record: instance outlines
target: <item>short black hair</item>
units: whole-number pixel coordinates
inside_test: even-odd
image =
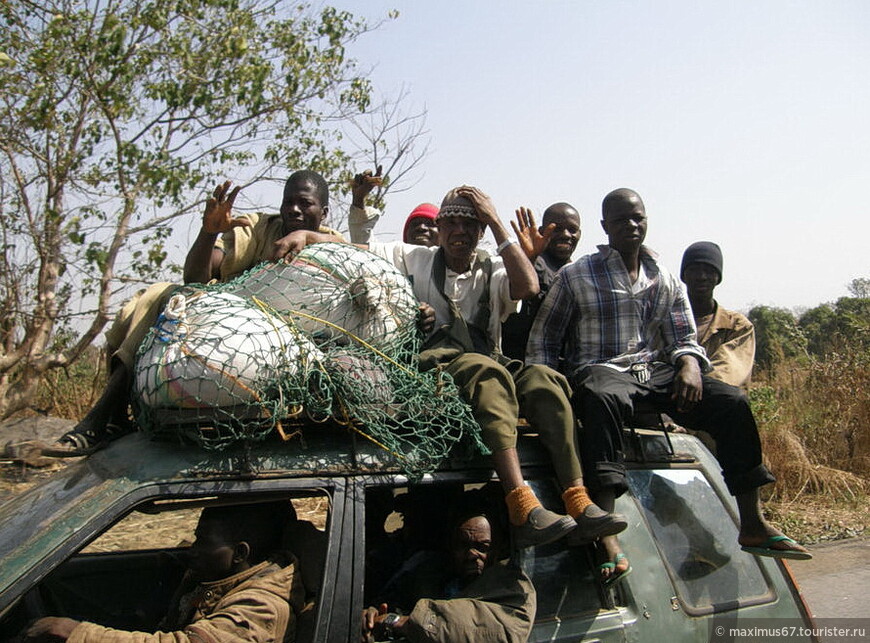
[[[607,216],[617,204],[626,201],[637,199],[643,207],[643,202],[639,194],[634,190],[627,188],[618,188],[608,193],[604,198],[602,202],[602,218],[606,218]]]
[[[304,183],[310,183],[314,185],[319,198],[321,202],[320,205],[324,207],[328,206],[329,202],[329,189],[326,181],[323,176],[316,172],[311,170],[300,170],[291,174],[284,185],[296,185]]]
[[[212,506],[204,508],[200,517],[200,523],[207,521],[217,523],[221,534],[228,544],[234,544],[244,541],[249,545],[251,552],[249,558],[250,564],[258,564],[281,548],[285,527],[295,514],[289,499],[264,503],[240,505]]]

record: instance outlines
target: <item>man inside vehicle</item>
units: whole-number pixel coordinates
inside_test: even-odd
[[[690,245],[685,251],[682,260],[680,278],[685,283],[698,335],[698,343],[704,348],[711,365],[710,377],[746,390],[750,382],[755,352],[755,334],[753,324],[742,314],[722,308],[714,298],[714,289],[722,280],[723,259],[721,249],[716,243],[700,241]]]
[[[766,522],[761,512],[757,488],[775,480],[762,462],[761,443],[748,399],[739,389],[701,374],[711,368],[703,349],[697,343],[693,318],[681,286],[643,243],[647,229],[647,214],[639,194],[622,187],[604,197],[602,226],[609,242],[560,271],[540,309],[532,329],[527,352],[528,362],[557,367],[561,356],[575,392],[574,405],[582,427],[583,458],[593,497],[604,510],[613,511],[615,499],[627,489],[621,430],[641,400],[672,416],[678,423],[689,428],[705,430],[714,437],[728,490],[736,497],[740,517],[739,542],[747,552],[774,557],[810,558],[808,551]],[[625,575],[631,568],[615,536],[601,539],[608,558],[601,570],[605,581]]]
[[[521,643],[527,640],[534,622],[536,607],[535,590],[530,580],[518,566],[510,562],[500,563],[502,528],[493,507],[489,507],[479,491],[469,491],[458,507],[450,523],[449,549],[445,552],[421,551],[408,560],[389,582],[377,601],[378,605],[363,610],[362,641],[382,640],[402,637],[413,642],[492,640]]]
[[[502,325],[502,350],[507,357],[524,361],[526,346],[533,321],[544,298],[559,269],[569,263],[581,237],[581,225],[579,212],[568,203],[560,202],[549,206],[544,212],[540,228],[536,227],[534,215],[528,208],[521,208],[516,211],[517,221],[513,226],[523,250],[533,265],[537,274],[540,291],[536,296],[523,300],[520,311],[511,314]]]
[[[196,539],[186,555],[188,570],[157,633],[131,632],[107,628],[97,624],[63,617],[47,617],[39,619],[27,630],[25,641],[69,641],[73,643],[176,643],[200,641],[232,642],[239,641],[280,643],[295,641],[297,619],[303,606],[305,592],[301,582],[298,562],[292,554],[280,551],[285,526],[287,522],[289,501],[277,503],[208,507],[202,511],[196,530]]]
[[[584,542],[621,531],[628,525],[623,517],[601,511],[588,497],[579,464],[573,414],[569,400],[571,391],[564,377],[553,369],[539,366],[526,367],[517,360],[507,360],[500,354],[502,321],[515,309],[518,300],[536,295],[539,282],[531,264],[514,239],[509,237],[490,198],[474,187],[464,186],[451,190],[443,200],[438,214],[439,246],[430,248],[400,243],[373,243],[367,248],[391,262],[410,279],[416,296],[428,310],[428,338],[420,358],[421,368],[441,367],[452,376],[482,429],[482,439],[491,450],[495,469],[504,489],[517,548],[547,543],[562,537],[577,528],[576,537]],[[542,434],[553,459],[566,462],[565,467],[556,466],[569,518],[545,509],[523,478],[516,447],[519,412]],[[330,240],[320,233],[298,231],[288,239],[298,252],[308,244]],[[491,229],[498,247],[495,258],[476,249],[486,227]],[[543,432],[544,424],[556,428]]]
[[[323,177],[315,172],[304,170],[293,173],[286,182],[279,214],[267,215],[249,213],[233,218],[232,212],[233,203],[241,188],[237,186],[231,190],[229,180],[218,186],[207,201],[200,231],[188,253],[184,267],[184,283],[206,283],[213,279],[228,281],[261,262],[285,257],[283,241],[288,234],[301,229],[319,231],[341,241],[339,234],[322,226],[328,211],[328,186]],[[176,287],[173,283],[161,282],[149,287],[124,304],[106,335],[110,375],[104,392],[86,416],[54,445],[43,449],[43,454],[56,457],[69,457],[87,455],[105,446],[109,441],[132,430],[129,415],[129,395],[136,352]]]

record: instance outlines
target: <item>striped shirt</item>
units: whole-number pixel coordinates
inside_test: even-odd
[[[554,368],[558,367],[560,354],[565,356],[565,372],[571,375],[589,364],[603,364],[621,370],[628,370],[632,364],[662,361],[674,364],[679,355],[688,354],[697,356],[704,372],[711,369],[704,350],[696,341],[696,329],[687,298],[676,278],[658,263],[656,254],[644,246],[640,252],[640,269],[636,280],[633,284],[619,253],[608,246],[599,246],[599,252],[582,257],[559,272],[539,311],[531,331],[525,362],[543,364]]]

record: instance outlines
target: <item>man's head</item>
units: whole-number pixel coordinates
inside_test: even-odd
[[[692,244],[685,250],[681,264],[680,277],[686,285],[691,299],[712,299],[714,287],[722,281],[723,258],[720,247],[716,243],[701,241]]]
[[[492,490],[478,489],[464,492],[454,502],[450,519],[451,531],[449,543],[451,560],[454,572],[463,584],[467,584],[482,574],[484,569],[497,563],[502,553],[504,516],[501,506]]]
[[[261,562],[280,548],[284,528],[292,514],[289,500],[262,504],[207,507],[202,511],[195,533],[196,538],[188,553],[188,566],[193,577],[200,582],[214,581],[229,577]]]
[[[602,226],[608,237],[608,244],[623,255],[634,254],[638,252],[645,238],[647,229],[647,219],[644,205],[640,197],[635,191],[625,188],[619,188],[607,194],[602,203]]]
[[[447,266],[469,262],[484,232],[484,226],[478,218],[476,209],[469,199],[458,195],[455,188],[444,197],[436,219],[438,230],[438,244],[444,250]]]
[[[544,253],[559,263],[564,265],[570,261],[571,257],[577,246],[581,237],[581,225],[579,212],[568,203],[560,202],[550,206],[544,211],[541,225],[539,231],[543,231],[549,224],[556,224]]]
[[[439,209],[436,205],[429,203],[424,203],[417,206],[408,217],[405,223],[403,233],[403,241],[410,244],[431,247],[438,244],[438,227],[435,220],[438,214]]]
[[[280,209],[285,234],[301,229],[318,231],[328,211],[329,196],[327,183],[321,175],[315,172],[307,170],[302,170],[293,173],[285,183],[282,203]]]

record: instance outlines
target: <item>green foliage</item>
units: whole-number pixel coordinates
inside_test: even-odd
[[[785,309],[765,306],[757,306],[749,311],[748,317],[755,327],[756,337],[756,364],[762,368],[768,368],[785,359],[802,357],[806,355],[806,340],[800,330],[792,313]]]
[[[807,311],[799,318],[799,327],[807,339],[807,347],[810,354],[819,357],[823,357],[845,345],[849,345],[849,350],[864,352],[870,351],[870,298],[842,297],[834,304],[823,304]]]

